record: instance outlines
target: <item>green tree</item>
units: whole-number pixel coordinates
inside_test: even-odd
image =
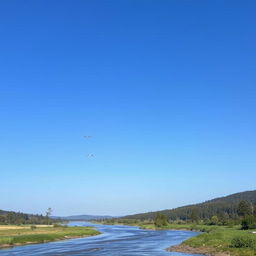
[[[194,222],[198,223],[199,219],[199,217],[198,210],[195,208],[194,208],[191,213],[190,218],[192,222]]]
[[[224,225],[226,225],[228,223],[229,215],[228,217],[227,213],[226,213],[220,212],[222,213],[218,213],[217,215],[219,222],[219,224]]]
[[[168,221],[166,215],[159,213],[157,213],[154,219],[154,223],[156,227],[163,227],[168,225]]]
[[[256,215],[256,204],[254,204],[253,207],[253,214]]]
[[[4,224],[6,221],[6,220],[5,216],[1,215],[0,216],[0,224]]]
[[[243,217],[247,215],[250,215],[252,212],[252,208],[250,204],[250,203],[244,200],[242,201],[240,201],[239,205],[238,203],[237,211],[238,215]]]
[[[215,215],[211,217],[211,224],[213,225],[217,225],[219,222],[219,220],[217,216]]]
[[[248,215],[244,217],[241,223],[241,229],[244,230],[252,229],[256,229],[256,216],[250,215]]]

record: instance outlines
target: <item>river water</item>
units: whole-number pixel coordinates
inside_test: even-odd
[[[85,238],[79,238],[41,244],[19,246],[9,249],[4,249],[0,250],[0,256],[78,256],[157,256],[191,256],[191,254],[184,254],[164,251],[167,247],[181,243],[182,241],[198,234],[197,232],[185,231],[160,231],[142,230],[136,227],[126,226],[117,226],[103,225],[81,222],[72,222],[68,224],[74,226],[93,226],[103,234]]]

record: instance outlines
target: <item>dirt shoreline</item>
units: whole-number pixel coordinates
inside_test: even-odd
[[[217,252],[214,248],[208,247],[200,247],[196,248],[183,244],[178,245],[172,246],[166,249],[167,251],[172,252],[190,253],[191,254],[198,254],[212,256],[230,256],[230,254],[229,253],[221,252]]]

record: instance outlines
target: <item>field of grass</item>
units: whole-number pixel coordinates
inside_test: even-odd
[[[59,240],[79,237],[90,236],[99,234],[99,232],[90,227],[76,227],[56,226],[58,227],[50,226],[39,226],[41,225],[33,226],[11,226],[5,225],[7,226],[0,226],[0,248],[12,246],[16,245],[20,245],[34,243],[41,243]]]

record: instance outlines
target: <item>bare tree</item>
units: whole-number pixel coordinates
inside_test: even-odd
[[[50,217],[53,211],[51,207],[49,207],[46,212],[46,215],[48,224],[49,226],[50,221]]]

